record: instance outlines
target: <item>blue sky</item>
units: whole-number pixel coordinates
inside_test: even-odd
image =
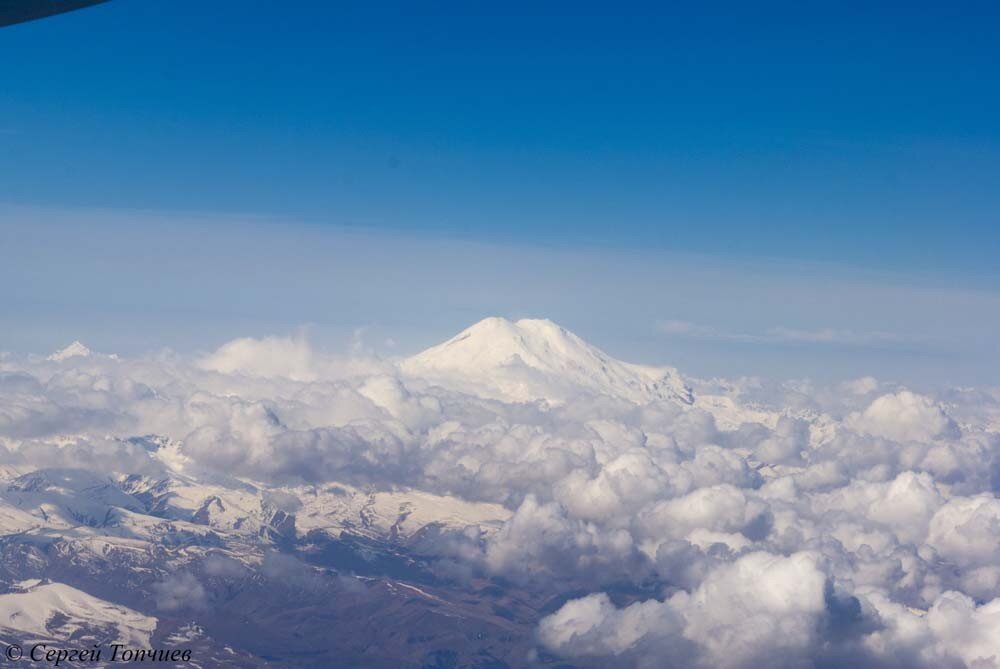
[[[898,358],[885,373],[930,378],[988,376],[1000,371],[996,345],[986,340],[998,317],[978,310],[997,305],[1000,192],[1000,49],[994,36],[999,11],[985,3],[944,6],[731,4],[669,9],[654,4],[607,7],[575,3],[479,5],[468,3],[317,3],[213,2],[114,0],[102,6],[0,30],[0,200],[8,291],[3,348],[16,350],[69,337],[74,325],[111,346],[206,345],[241,328],[287,330],[302,324],[371,325],[414,334],[400,345],[423,343],[478,314],[545,312],[625,357],[685,358],[699,372],[732,366],[752,372],[817,373]],[[212,289],[194,293],[178,269],[195,262],[181,257],[157,264],[160,282],[144,282],[145,295],[114,295],[115,267],[81,258],[71,243],[81,226],[109,254],[141,259],[172,230],[181,255],[205,238],[223,256],[226,236],[238,236],[248,257],[263,258],[281,240],[272,273],[284,303],[245,306],[250,322],[224,314],[246,299],[230,261],[203,250],[197,275]],[[505,293],[460,291],[428,268],[428,253],[466,243],[476,254],[534,258],[535,284],[509,279]],[[115,329],[84,328],[59,296],[73,283],[110,291],[87,302],[104,322],[170,320],[174,339],[134,324],[131,345]],[[598,286],[640,284],[627,268],[651,267],[643,291],[607,293],[587,309],[560,269],[569,258],[601,258],[604,273],[583,271]],[[398,251],[352,275],[333,271],[344,234],[363,234],[372,249],[380,239]],[[650,298],[656,287],[693,294],[691,285],[669,285],[677,266],[718,269],[688,300]],[[862,286],[898,286],[908,294],[889,310],[856,309]],[[295,283],[299,238],[331,253],[309,265],[312,288]],[[388,284],[375,295],[370,276],[403,271],[423,302]],[[748,272],[770,277],[752,311],[741,287]],[[297,297],[337,275],[328,303]],[[842,352],[818,335],[794,340],[780,331],[841,333]],[[790,294],[833,294],[822,309]],[[620,311],[621,335],[594,311]],[[47,277],[24,287],[24,263]],[[368,296],[350,310],[351,294]]]

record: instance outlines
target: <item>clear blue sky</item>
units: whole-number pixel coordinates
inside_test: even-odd
[[[370,3],[114,0],[101,6],[0,30],[0,205],[64,211],[135,210],[182,216],[263,217],[321,230],[353,226],[377,234],[578,251],[613,248],[617,254],[702,254],[741,263],[810,262],[895,274],[897,283],[930,276],[935,285],[995,291],[1000,285],[1000,58],[1000,11],[994,3],[719,3],[675,9],[653,4],[523,3]],[[774,327],[849,327],[829,309],[826,318],[772,319]],[[54,237],[36,249],[51,264],[73,252]],[[23,221],[6,209],[7,254],[14,254]],[[705,320],[704,315],[645,308],[646,319]],[[280,318],[276,326],[317,320],[304,309]],[[713,321],[731,334],[768,325]],[[494,313],[511,305],[484,301],[471,309]],[[34,311],[48,296],[38,287],[30,300]],[[970,316],[962,326],[971,333],[986,326]],[[557,301],[536,306],[573,315]],[[885,330],[854,321],[850,330]],[[380,320],[373,311],[356,320]]]
[[[280,214],[322,223],[442,230],[477,237],[569,243],[584,241],[898,265],[923,264],[990,270],[1000,244],[1000,10],[995,3],[711,3],[700,8],[576,3],[367,3],[114,0],[103,6],[2,30],[3,91],[0,100],[0,200],[7,202]]]

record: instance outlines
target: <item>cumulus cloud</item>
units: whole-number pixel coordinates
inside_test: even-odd
[[[229,374],[237,372],[257,376],[283,376],[300,381],[310,381],[319,378],[320,373],[318,361],[311,348],[303,338],[277,337],[268,337],[263,339],[243,338],[230,341],[211,354],[199,361],[200,366],[206,369]]]
[[[540,619],[537,642],[554,654],[616,666],[969,666],[998,666],[1000,587],[1000,391],[956,389],[937,395],[921,394],[867,377],[829,386],[738,379],[696,383],[694,401],[661,392],[650,370],[620,363],[604,393],[601,356],[585,356],[564,365],[587,384],[570,401],[546,402],[547,376],[529,375],[510,397],[474,393],[475,384],[423,378],[408,365],[365,358],[353,360],[319,354],[302,338],[239,339],[197,360],[165,353],[131,360],[96,354],[54,360],[0,358],[0,466],[10,481],[33,469],[61,466],[102,473],[237,477],[263,489],[258,503],[286,514],[302,513],[318,489],[339,484],[460,501],[466,509],[489,503],[504,506],[503,523],[421,532],[418,547],[446,579],[492,578],[525,590],[538,600],[566,602]],[[157,583],[153,592],[162,611],[206,605],[206,592],[194,574],[183,572]],[[319,588],[314,569],[291,557],[267,553],[261,567],[264,577]],[[200,565],[208,578],[241,578],[242,569],[218,555]],[[575,387],[563,379],[552,391],[563,399]],[[442,514],[459,517],[457,507],[440,501]],[[558,346],[531,346],[560,356]]]
[[[197,365],[203,369],[229,374],[235,373],[267,378],[283,377],[296,381],[312,381],[342,377],[371,371],[378,368],[378,360],[373,356],[355,356],[346,358],[318,352],[310,344],[303,334],[292,337],[239,338],[226,343],[210,354],[199,359]],[[358,353],[364,353],[359,342],[355,347]]]
[[[184,572],[177,574],[171,575],[152,586],[157,608],[163,611],[176,611],[186,609],[196,610],[203,609],[207,606],[207,593],[202,585],[193,574]]]
[[[930,520],[927,543],[936,549],[940,555],[961,567],[1000,567],[1000,501],[992,495],[983,494],[972,497],[953,498],[941,507]]]
[[[678,666],[693,653],[693,649],[687,649],[682,641],[684,619],[669,605],[653,600],[635,603],[623,608],[616,608],[606,593],[599,593],[567,602],[555,613],[544,618],[539,625],[539,636],[541,643],[551,650],[569,657],[584,657],[588,656],[640,658],[644,655],[662,654],[664,664],[675,660]]]
[[[875,399],[864,411],[850,414],[845,421],[848,426],[860,432],[899,441],[924,441],[942,438],[954,438],[960,435],[960,430],[954,421],[931,398],[905,390],[897,393],[884,395]]]
[[[691,593],[681,591],[664,601],[637,602],[620,609],[613,606],[606,595],[600,594],[569,602],[540,623],[539,632],[542,642],[553,650],[572,655],[620,656],[641,665],[655,666],[649,651],[673,648],[676,652],[659,657],[659,666],[689,666],[693,663],[711,667],[774,666],[797,666],[810,657],[819,641],[822,617],[828,612],[827,578],[819,565],[818,555],[800,552],[787,557],[756,551],[713,569]]]

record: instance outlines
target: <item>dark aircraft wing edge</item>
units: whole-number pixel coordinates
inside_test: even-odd
[[[106,2],[108,0],[0,0],[0,27],[12,25],[74,10]]]

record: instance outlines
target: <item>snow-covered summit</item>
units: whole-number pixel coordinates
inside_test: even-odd
[[[515,322],[499,317],[491,317],[478,322],[449,340],[402,361],[400,365],[403,372],[465,391],[506,400],[522,401],[544,399],[559,403],[583,392],[613,396],[641,404],[664,399],[690,404],[693,400],[691,391],[675,368],[642,366],[616,360],[557,324],[545,319],[522,319]]]
[[[92,355],[91,350],[79,341],[75,341],[64,348],[51,354],[47,359],[50,361],[61,362],[73,357],[88,357]]]

